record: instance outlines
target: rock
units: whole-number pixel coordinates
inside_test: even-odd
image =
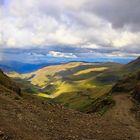
[[[22,114],[18,114],[17,116],[19,120],[22,120],[23,119]]]
[[[4,136],[4,132],[0,131],[0,137],[3,137]]]
[[[98,130],[97,129],[97,133],[100,134],[103,132]]]

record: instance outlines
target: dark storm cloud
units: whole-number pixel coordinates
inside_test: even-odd
[[[132,29],[139,29],[140,31],[140,25],[139,27],[140,21],[140,0],[102,0],[94,1],[94,2],[91,0],[87,5],[86,9],[91,11],[91,12],[95,13],[103,18],[108,20],[112,23],[114,27],[121,28],[125,26],[131,26]]]

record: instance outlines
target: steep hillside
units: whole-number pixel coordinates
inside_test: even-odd
[[[124,95],[124,93],[129,95],[133,100],[135,104],[134,105],[131,109],[134,113],[135,111],[135,114],[138,120],[140,120],[140,70],[139,72],[135,72],[132,74],[126,75],[114,85],[111,92],[109,92],[113,94],[112,95],[116,94],[120,94]]]
[[[14,92],[15,92],[20,95],[21,93],[21,91],[17,84],[14,82],[8,77],[0,70],[0,84],[1,90],[4,89],[10,90]]]
[[[131,72],[138,71],[140,68],[140,57],[139,57],[135,60],[134,60],[126,65],[124,67],[125,70]]]
[[[133,73],[134,74],[124,76],[123,78],[116,83],[112,89],[112,92],[126,93],[130,93],[134,98],[135,99],[139,102],[140,102],[140,70],[139,72]]]
[[[131,62],[125,65],[122,65],[118,67],[118,66],[114,68],[110,69],[107,71],[106,71],[100,75],[96,77],[96,81],[103,83],[109,82],[114,84],[115,83],[119,80],[124,76],[130,75],[139,71],[140,69],[140,57],[138,58],[135,60],[134,60]]]

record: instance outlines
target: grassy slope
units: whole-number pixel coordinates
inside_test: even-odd
[[[139,72],[135,72],[132,74],[127,75],[125,76],[114,85],[112,89],[112,93],[116,92],[120,92],[125,93],[123,92],[129,93],[129,92],[133,94],[134,93],[137,86],[139,85],[140,81],[140,70]]]
[[[13,81],[0,70],[0,86],[2,87],[6,87],[5,88],[14,92],[19,93],[20,91],[20,89],[17,84]],[[2,89],[4,88],[0,88]]]
[[[38,86],[38,96],[43,97],[50,98],[51,101],[55,102],[60,103],[70,108],[76,109],[82,111],[90,110],[90,109],[95,102],[99,99],[103,97],[111,90],[113,84],[117,81],[124,75],[126,75],[131,72],[132,73],[138,70],[139,68],[139,62],[140,61],[136,60],[124,66],[122,65],[111,63],[94,64],[90,63],[74,62],[55,66],[51,66],[43,68],[36,72],[25,75],[22,75],[22,77],[27,83],[27,79],[34,86]]]
[[[73,108],[82,111],[84,111],[90,108],[95,100],[105,95],[111,88],[111,86],[115,80],[114,79],[108,79],[104,80],[99,79],[99,77],[103,77],[113,69],[120,68],[121,66],[122,65],[111,63],[106,63],[98,64],[94,63],[72,62],[73,63],[69,63],[55,66],[49,66],[32,73],[22,75],[14,74],[10,74],[10,76],[14,77],[19,82],[26,85],[31,86],[30,91],[27,87],[26,91],[28,92],[32,91],[36,91],[40,97],[44,97],[49,98],[54,102],[61,103],[66,106],[70,108]],[[38,90],[34,89],[37,88]]]
[[[84,111],[84,112],[91,109],[92,108],[92,104],[98,99],[103,97],[104,95],[110,91],[111,87],[111,86],[107,85],[109,86],[99,87],[88,89],[86,89],[86,88],[80,91],[74,92],[66,92],[65,94],[65,92],[59,96],[53,99],[54,102],[63,104],[65,106],[69,108],[75,109],[80,111]]]

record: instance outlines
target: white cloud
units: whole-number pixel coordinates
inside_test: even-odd
[[[140,40],[138,36],[139,36],[138,32],[136,35],[136,33],[126,32],[128,31],[121,33],[116,37],[117,38],[113,40],[113,46],[116,47],[122,47],[127,46],[130,45],[128,46],[135,44],[136,43],[140,43]]]
[[[71,53],[64,53],[60,52],[50,51],[48,55],[49,56],[58,57],[71,58],[77,58],[77,56]]]
[[[79,48],[79,49],[83,48],[92,49],[100,49],[104,47],[104,46],[108,46],[108,48],[116,48],[120,49],[120,56],[122,54],[121,50],[127,46],[139,45],[140,43],[139,32],[133,32],[126,28],[114,29],[111,22],[106,20],[98,16],[93,12],[87,9],[89,1],[93,6],[93,7],[97,5],[101,5],[101,2],[97,3],[91,0],[57,0],[53,1],[47,0],[23,0],[25,1],[17,0],[9,0],[6,4],[0,7],[0,28],[0,33],[3,34],[3,38],[0,36],[0,42],[1,46],[13,48],[25,48],[38,47],[58,45],[58,46],[63,45],[73,46]],[[58,55],[62,56],[61,54],[57,54]],[[117,55],[117,53],[113,53]]]

